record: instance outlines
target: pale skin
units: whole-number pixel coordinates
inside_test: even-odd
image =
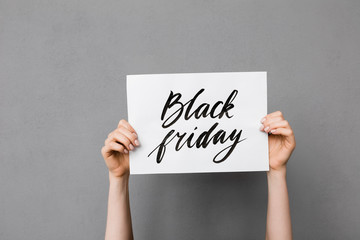
[[[260,131],[269,134],[269,161],[270,167],[267,173],[268,189],[268,202],[266,232],[266,240],[292,240],[292,232],[290,211],[286,179],[286,165],[296,145],[295,138],[292,129],[279,110],[265,116],[261,121]],[[130,211],[128,183],[129,179],[129,152],[133,150],[140,145],[138,140],[136,131],[133,128],[126,120],[121,120],[115,130],[109,134],[101,151],[109,171],[109,186],[108,209],[105,240],[129,240],[133,239],[132,224]]]

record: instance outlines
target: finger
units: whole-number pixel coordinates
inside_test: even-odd
[[[284,118],[282,112],[280,111],[276,111],[271,113],[270,113],[265,116],[261,121],[262,124],[266,119],[269,119],[275,117],[280,117]]]
[[[109,148],[113,151],[121,152],[127,154],[128,152],[128,150],[121,144],[117,142],[113,141],[108,144]]]
[[[123,119],[119,121],[118,128],[121,126],[125,127],[126,128],[131,132],[136,134],[136,131],[134,129],[126,120]]]
[[[276,135],[280,135],[288,137],[290,137],[292,140],[294,136],[292,129],[290,128],[276,128],[278,129],[273,129],[271,132],[271,134]]]
[[[287,120],[283,120],[275,122],[274,122],[270,124],[266,125],[264,125],[264,127],[263,131],[268,133],[272,131],[271,130],[278,128],[290,128],[290,126]]]
[[[107,158],[113,151],[127,154],[128,152],[122,145],[114,142],[113,142],[103,146],[103,148],[101,150],[102,156],[103,154],[104,158]]]
[[[114,131],[118,131],[121,134],[125,135],[131,142],[134,146],[138,146],[140,145],[138,139],[137,140],[137,135],[132,132],[126,128],[121,126],[119,128]]]
[[[108,146],[106,146],[106,145],[102,147],[101,152],[104,157],[105,158],[106,158],[110,150]]]
[[[105,141],[105,146],[102,148],[106,148],[103,150],[107,150],[111,152],[112,151],[116,151],[126,153],[128,153],[128,150],[119,142],[118,142],[114,139],[107,138]],[[118,145],[120,146],[117,146]]]
[[[134,147],[129,139],[123,134],[117,131],[114,131],[110,136],[110,142],[117,142],[121,144],[129,151],[133,150],[134,148]]]
[[[284,120],[283,118],[279,116],[274,116],[276,117],[268,118],[261,124],[265,127],[266,126],[268,126],[273,123],[276,122],[278,122]]]
[[[111,134],[113,133],[109,134],[107,139],[105,140],[104,145],[106,146],[107,145],[112,141],[113,141],[112,135]]]
[[[284,121],[284,119],[282,117],[278,116],[276,117],[269,118],[264,121],[260,127],[260,131],[264,131],[266,132],[268,129],[271,130],[270,125],[272,125],[278,122]],[[265,130],[266,128],[267,130]]]

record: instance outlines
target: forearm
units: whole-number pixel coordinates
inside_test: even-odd
[[[129,240],[133,239],[132,227],[130,209],[129,199],[128,182],[128,177],[116,178],[112,178],[111,176],[109,177],[110,183],[109,189],[108,204],[107,222],[106,229],[105,240]]]
[[[286,181],[286,168],[276,171],[270,171],[267,173],[268,187],[268,207],[267,214],[266,237],[267,240],[292,240],[292,232],[290,211],[287,186]]]

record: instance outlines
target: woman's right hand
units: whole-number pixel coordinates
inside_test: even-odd
[[[122,119],[119,123],[117,128],[112,132],[108,136],[108,137],[105,141],[105,145],[102,147],[101,152],[107,166],[109,170],[110,177],[120,178],[129,176],[129,151],[132,151],[135,147],[139,146],[139,142],[137,138],[137,134],[133,128],[126,120]]]

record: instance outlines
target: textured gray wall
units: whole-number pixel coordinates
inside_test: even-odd
[[[105,225],[108,185],[107,172],[99,151],[107,134],[115,128],[119,119],[126,118],[125,74],[233,71],[268,71],[269,112],[281,109],[294,128],[298,145],[288,166],[288,182],[295,239],[360,239],[360,164],[359,160],[360,82],[360,1],[249,1],[208,1],[168,0],[158,1],[80,0],[76,1],[0,0],[0,239],[103,239]],[[130,189],[135,239],[264,239],[267,196],[266,174],[262,173],[231,173],[146,176],[131,177]]]

